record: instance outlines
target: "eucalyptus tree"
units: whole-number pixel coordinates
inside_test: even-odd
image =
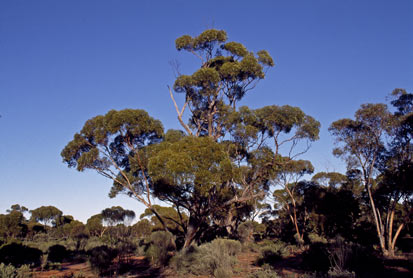
[[[158,143],[163,139],[163,127],[161,122],[149,116],[145,110],[126,109],[121,111],[111,110],[107,114],[97,116],[87,121],[81,131],[75,134],[73,140],[68,143],[61,153],[63,160],[70,167],[74,167],[81,172],[87,169],[91,169],[103,176],[113,181],[113,185],[109,194],[112,198],[121,193],[125,194],[130,197],[134,198],[151,210],[157,215],[162,223],[164,222],[153,207],[153,202],[151,194],[151,181],[146,166],[144,151],[144,147]]]
[[[382,207],[386,215],[385,226],[387,247],[390,255],[394,255],[396,241],[405,225],[412,221],[413,213],[412,205],[413,203],[413,94],[403,89],[395,89],[392,93],[393,100],[390,103],[397,109],[393,114],[393,123],[390,135],[392,139],[388,147],[387,151],[382,158],[382,162],[380,168],[381,176],[375,196]],[[396,223],[398,227],[393,235],[393,228]],[[395,216],[397,212],[398,216]]]
[[[62,211],[57,208],[53,206],[42,206],[33,210],[30,210],[31,216],[31,220],[37,222],[42,223],[46,226],[52,225],[56,226],[57,225],[60,218],[63,214]]]
[[[171,207],[166,207],[158,205],[155,205],[158,212],[164,220],[167,226],[169,231],[175,235],[178,234],[185,235],[186,231],[186,226],[185,224],[188,220],[188,216],[182,212],[178,212],[175,208]],[[159,230],[163,228],[157,217],[155,217],[152,211],[148,209],[144,209],[146,210],[140,215],[140,219],[144,219],[149,218],[151,222],[151,230]]]
[[[233,223],[237,215],[236,211],[252,200],[263,197],[276,170],[280,167],[281,148],[290,145],[286,155],[292,160],[301,153],[292,151],[299,141],[307,140],[312,141],[318,139],[319,123],[311,117],[306,115],[298,107],[272,105],[253,110],[245,106],[238,108],[237,106],[247,93],[254,89],[258,81],[264,78],[268,69],[274,66],[274,62],[267,50],[260,50],[256,54],[250,51],[239,42],[227,42],[227,35],[225,31],[212,29],[206,31],[195,37],[184,35],[176,40],[176,47],[179,51],[183,50],[192,54],[200,60],[200,68],[190,75],[180,74],[176,80],[173,89],[175,93],[170,89],[170,94],[176,109],[179,121],[189,136],[208,137],[224,146],[228,156],[225,160],[229,160],[226,172],[233,174],[227,176],[220,187],[228,189],[224,201],[215,209],[228,217],[220,222],[227,223]],[[180,108],[175,100],[175,94],[185,94],[184,103]],[[184,115],[188,116],[188,123],[184,122]],[[190,218],[197,213],[189,213]]]
[[[336,142],[339,146],[332,152],[346,161],[349,169],[357,169],[361,171],[361,176],[364,187],[367,194],[381,250],[386,255],[394,255],[395,243],[404,223],[400,223],[395,234],[393,232],[394,213],[398,203],[403,198],[411,198],[412,190],[412,182],[407,178],[411,176],[412,154],[411,150],[412,126],[411,122],[412,108],[412,95],[404,91],[395,90],[394,94],[397,98],[391,103],[398,109],[394,114],[390,113],[385,104],[364,104],[355,114],[355,119],[343,119],[333,122],[329,130],[336,138]],[[386,200],[385,205],[382,200]]]
[[[110,226],[115,226],[119,224],[126,224],[127,222],[131,222],[135,217],[136,216],[134,211],[130,210],[126,210],[119,206],[112,206],[111,208],[107,208],[103,210],[102,210],[101,214],[103,222]]]
[[[92,216],[87,220],[86,227],[89,232],[90,235],[93,236],[102,237],[105,232],[107,229],[107,227],[103,226],[103,218],[102,214],[97,214]]]
[[[238,103],[256,86],[258,81],[264,78],[267,70],[275,64],[268,52],[264,50],[253,53],[239,42],[227,42],[226,31],[210,29],[195,37],[185,35],[178,38],[175,43],[178,51],[188,51],[200,60],[200,68],[188,76],[180,73],[169,92],[178,115],[178,120],[186,132],[168,131],[164,136],[162,124],[148,115],[145,111],[128,109],[120,111],[113,110],[102,116],[98,116],[87,121],[82,129],[64,149],[61,154],[64,162],[80,171],[91,169],[113,181],[110,198],[122,192],[138,200],[153,212],[167,230],[167,226],[150,199],[154,197],[172,204],[179,214],[187,214],[188,218],[183,224],[185,234],[185,247],[200,238],[221,211],[223,216],[233,217],[235,213],[222,213],[234,211],[256,198],[263,198],[276,171],[280,166],[281,149],[289,143],[291,147],[287,152],[287,157],[294,159],[300,152],[293,154],[292,150],[301,141],[312,141],[318,139],[319,123],[296,107],[284,106],[270,106],[254,110],[247,107],[237,108]],[[184,96],[183,104],[180,108],[175,97],[180,94]],[[282,137],[288,133],[290,137]]]
[[[289,217],[295,229],[297,240],[299,243],[303,242],[305,221],[305,212],[299,211],[299,206],[304,198],[304,197],[299,190],[299,183],[304,175],[313,173],[314,168],[310,161],[302,160],[292,160],[285,164],[277,173],[275,183],[281,188],[273,190],[273,197],[280,209],[284,210]],[[299,221],[298,213],[303,214],[303,221]]]

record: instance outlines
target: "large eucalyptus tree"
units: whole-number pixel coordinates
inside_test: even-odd
[[[227,42],[226,31],[210,29],[195,37],[184,35],[176,40],[176,48],[194,54],[200,61],[200,68],[190,75],[179,74],[173,86],[169,91],[178,115],[178,119],[185,132],[170,130],[164,136],[162,124],[141,110],[111,111],[103,116],[98,116],[86,122],[85,126],[66,147],[62,152],[64,162],[80,171],[91,169],[114,181],[110,197],[123,193],[135,198],[151,210],[162,221],[151,201],[153,197],[172,204],[179,214],[185,213],[188,217],[182,217],[182,225],[185,235],[185,247],[200,238],[212,223],[222,223],[232,225],[236,210],[257,198],[263,198],[271,182],[286,159],[281,159],[281,149],[287,150],[285,157],[291,160],[302,151],[292,152],[299,141],[312,141],[318,139],[319,123],[296,107],[284,106],[268,106],[254,111],[245,106],[238,109],[237,105],[275,63],[267,51],[263,50],[254,53],[238,42]],[[179,107],[178,95],[183,95],[183,105]]]

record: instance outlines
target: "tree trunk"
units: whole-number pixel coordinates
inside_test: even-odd
[[[389,247],[389,255],[393,257],[394,256],[395,246],[397,239],[404,225],[404,223],[402,223],[398,228],[394,237],[392,240],[391,245]]]
[[[184,246],[183,247],[184,249],[190,247],[193,242],[199,229],[199,221],[198,221],[192,216],[190,216],[188,223],[187,232],[186,230]]]
[[[298,222],[296,213],[296,209],[294,205],[293,208],[293,213],[294,225],[298,236],[300,240],[303,240],[303,234],[301,234],[298,226]]]
[[[372,195],[371,190],[369,186],[369,182],[367,182],[365,186],[368,193],[370,203],[373,214],[376,227],[377,234],[379,239],[380,247],[384,255],[386,256],[388,255],[388,251],[386,249],[384,233],[382,222],[380,215],[378,215]]]

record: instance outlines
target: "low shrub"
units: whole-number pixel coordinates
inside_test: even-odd
[[[308,236],[308,238],[311,244],[317,243],[321,243],[326,244],[328,243],[327,239],[321,236],[316,233],[309,233]]]
[[[328,274],[328,278],[355,278],[356,276],[355,272],[351,272],[346,270],[330,269],[327,274]]]
[[[280,278],[276,272],[269,268],[264,268],[266,269],[261,269],[253,272],[248,275],[248,278]]]
[[[173,257],[171,263],[172,267],[180,274],[207,275],[212,275],[215,277],[231,277],[232,273],[232,267],[236,264],[237,260],[235,256],[241,251],[241,243],[237,241],[224,239],[215,239],[214,241],[198,246],[193,246],[182,250]]]
[[[257,260],[257,264],[260,265],[266,264],[270,264],[270,265],[284,258],[289,256],[289,252],[288,248],[285,243],[281,242],[277,242],[264,246],[262,246],[259,251],[260,255]]]
[[[43,268],[43,269],[48,270],[61,270],[62,266],[60,262],[47,262]]]
[[[31,273],[30,272],[30,267],[27,265],[23,265],[20,267],[16,269],[13,265],[9,264],[10,265],[4,265],[6,264],[2,263],[0,265],[0,278],[28,278],[32,277]]]
[[[153,264],[163,266],[167,265],[170,258],[170,252],[175,250],[174,236],[171,233],[163,231],[157,231],[152,233],[150,237],[149,246],[146,251],[145,255]]]
[[[211,242],[211,243],[215,249],[216,248],[222,250],[222,252],[227,254],[231,256],[235,256],[241,252],[242,250],[242,245],[239,241],[227,239],[223,239],[219,238]]]
[[[231,278],[232,276],[232,271],[230,269],[222,268],[224,267],[220,267],[214,270],[214,277],[217,278]]]
[[[242,251],[245,252],[259,252],[260,248],[261,247],[257,244],[253,242],[246,242],[242,244]]]

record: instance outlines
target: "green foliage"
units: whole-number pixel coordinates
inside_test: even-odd
[[[318,172],[312,177],[312,181],[316,182],[321,185],[323,186],[338,187],[341,185],[343,185],[348,182],[348,180],[347,176],[340,173],[334,172]]]
[[[289,256],[289,251],[287,247],[283,242],[279,241],[277,242],[271,243],[267,245],[262,246],[259,251],[260,253],[259,257],[257,259],[257,263],[258,265],[269,264],[271,265],[276,262],[280,260]]]
[[[10,265],[4,265],[6,264],[2,263],[0,265],[0,278],[28,278],[32,277],[30,269],[31,268],[27,265],[23,265],[16,269],[13,265],[9,264]]]
[[[170,258],[170,252],[175,250],[174,238],[172,234],[168,232],[162,231],[156,231],[151,234],[150,239],[149,246],[147,250],[145,255],[153,264],[163,266],[167,265]]]
[[[70,167],[76,167],[78,171],[82,171],[86,169],[92,169],[106,177],[115,181],[109,195],[114,198],[118,193],[125,193],[135,197],[141,202],[147,204],[148,201],[143,193],[148,187],[146,174],[142,167],[144,155],[141,151],[142,147],[159,142],[163,136],[163,127],[160,121],[156,120],[149,116],[147,112],[140,110],[126,109],[120,111],[112,110],[103,116],[97,116],[87,121],[80,132],[75,134],[74,139],[68,143],[61,153],[63,160]]]
[[[101,238],[96,237],[92,237],[88,239],[86,244],[84,248],[84,251],[88,252],[96,247],[98,247],[106,244],[101,240]]]
[[[260,249],[260,247],[257,243],[253,242],[245,242],[242,244],[242,248],[243,252],[251,252],[258,253]]]
[[[96,247],[88,251],[88,259],[91,266],[93,270],[95,270],[100,276],[104,276],[108,275],[110,270],[109,270],[113,260],[115,259],[117,255],[117,251],[116,250],[103,245],[103,246]]]
[[[233,240],[217,239],[209,243],[204,244],[200,246],[192,246],[177,253],[172,259],[171,264],[179,273],[184,274],[188,273],[196,275],[215,275],[224,275],[220,277],[225,277],[232,274],[232,268],[235,264],[237,260],[235,256],[241,251],[241,243]],[[219,270],[216,273],[215,270]]]
[[[222,267],[217,267],[219,268],[215,269],[213,274],[215,278],[231,278],[232,276],[232,271],[229,269],[224,268]]]
[[[307,138],[312,141],[318,140],[318,138],[320,123],[311,117],[303,113],[301,109],[297,107],[292,107],[288,105],[280,106],[273,105],[271,106],[266,106],[256,110],[256,116],[259,124],[263,125],[264,130],[272,137],[279,132],[290,133],[294,129],[296,129],[294,137],[298,139],[302,139]]]
[[[262,223],[259,223],[255,221],[248,220],[246,221],[241,223],[237,228],[237,235],[239,240],[244,244],[248,242],[253,242],[258,239],[262,237],[264,234],[266,229],[266,225]],[[254,207],[252,207],[251,210],[255,210],[255,212],[264,207],[259,204]]]
[[[29,265],[23,265],[18,268],[17,268],[16,272],[17,272],[16,278],[28,278],[32,277],[31,271]]]
[[[326,244],[328,242],[327,239],[321,236],[316,233],[309,233],[308,236],[308,238],[311,244],[316,243],[321,243]]]
[[[0,214],[0,237],[2,237],[6,239],[9,238],[15,238],[22,234],[24,230],[24,226],[23,224],[24,218],[22,212],[15,210],[13,210],[8,213],[10,214],[3,215],[5,214]]]
[[[156,216],[154,210],[163,219],[164,223],[168,229],[168,231],[176,235],[182,235],[184,231],[183,228],[188,221],[188,217],[184,212],[179,213],[175,208],[171,207],[165,207],[157,205],[153,205],[150,209],[146,209],[140,216],[141,219],[145,217],[150,217],[151,223],[147,222],[141,222],[134,225],[140,225],[140,229],[143,229],[144,234],[150,234],[151,231],[161,230],[164,228],[162,224]]]
[[[148,219],[142,219],[136,223],[132,226],[132,234],[138,238],[145,238],[149,236],[152,233],[153,227]]]
[[[16,276],[15,270],[16,272],[16,270],[14,266],[10,264],[8,265],[3,264],[5,263],[1,263],[0,266],[0,277],[3,278],[15,278]]]
[[[103,221],[104,221],[110,225],[110,226],[114,226],[118,224],[123,223],[126,221],[130,221],[134,219],[135,215],[134,211],[130,210],[126,210],[119,206],[112,206],[114,207],[104,209],[101,213]]]
[[[263,269],[257,270],[253,272],[248,275],[248,278],[280,278],[280,277],[275,271],[270,268],[267,268]]]
[[[90,235],[93,236],[101,236],[105,229],[104,230],[103,223],[103,218],[102,214],[97,214],[92,216],[87,220],[86,227],[89,232]]]
[[[49,224],[57,225],[58,221],[62,215],[64,213],[57,208],[53,206],[42,206],[38,208],[30,211],[31,213],[31,219],[37,222],[41,222],[45,225],[51,225]]]
[[[240,43],[236,42],[229,42],[223,45],[222,44],[222,48],[230,52],[235,56],[243,57],[247,55],[248,53],[248,51],[245,46]]]
[[[62,268],[62,264],[59,262],[50,262],[48,261],[42,268],[42,269],[47,270],[61,270]]]

